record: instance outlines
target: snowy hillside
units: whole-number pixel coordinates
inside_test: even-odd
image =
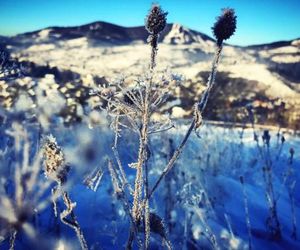
[[[66,96],[66,88],[72,85],[81,86],[79,92],[89,88],[94,82],[103,84],[126,72],[127,77],[139,75],[146,68],[150,53],[146,43],[147,33],[144,27],[127,28],[103,22],[97,22],[77,27],[52,27],[0,40],[20,60],[26,62],[29,68],[28,79],[20,80],[26,89],[31,88],[28,82],[44,78],[48,74],[54,75],[55,81],[59,84],[61,93],[67,98],[77,99],[77,96]],[[300,100],[300,79],[299,42],[293,41],[245,47],[225,46],[219,69],[222,75],[218,80],[222,90],[216,97],[221,104],[219,108],[230,105],[231,109],[221,111],[221,113],[228,112],[230,116],[229,120],[242,122],[239,114],[244,113],[240,108],[239,103],[250,104],[255,106],[260,123],[279,124],[274,110],[282,107],[289,118],[283,126],[297,127],[300,116],[299,112]],[[187,79],[183,91],[176,94],[181,103],[186,103],[185,107],[191,107],[194,101],[201,92],[206,81],[206,73],[210,70],[214,49],[214,40],[208,36],[178,24],[168,24],[159,39],[158,72],[168,68],[175,72],[183,74]],[[0,99],[4,106],[10,107],[14,101],[13,87],[9,88],[1,83]],[[222,93],[226,85],[233,94],[236,90],[241,96],[232,94],[226,104]],[[218,115],[219,111],[214,109],[209,119],[224,120],[225,118]],[[185,92],[192,88],[193,96],[188,98]],[[183,110],[182,114],[190,115],[192,111],[188,108]],[[79,102],[84,103],[89,101],[85,99]],[[266,110],[263,114],[260,110]]]

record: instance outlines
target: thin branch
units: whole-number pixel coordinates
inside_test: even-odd
[[[172,168],[174,164],[181,154],[185,145],[191,134],[193,130],[196,126],[196,122],[197,122],[195,118],[194,117],[182,141],[178,147],[175,151],[172,157],[169,161],[167,165],[158,179],[149,193],[148,199],[149,198],[150,198],[159,185],[162,180],[168,173]],[[208,80],[207,87],[201,99],[197,104],[197,106],[201,114],[205,109],[210,93],[214,85],[216,72],[222,49],[222,44],[217,47],[217,50],[214,58],[210,75]]]
[[[15,242],[17,234],[17,230],[13,229],[13,231],[11,233],[9,241],[9,250],[14,250],[15,248]]]
[[[133,217],[130,210],[130,204],[125,192],[124,191],[119,182],[119,178],[117,177],[117,173],[113,164],[111,160],[108,160],[108,169],[110,173],[114,190],[116,194],[118,199],[122,201],[124,210],[128,215],[130,219],[131,224],[130,229],[130,236],[129,236],[126,249],[133,249],[131,248],[134,238],[134,234],[136,235],[137,241],[140,250],[142,247],[142,243],[138,237],[138,226]]]
[[[72,228],[73,228],[76,233],[76,234],[81,246],[81,249],[86,250],[88,250],[88,247],[79,224],[76,218],[73,210],[76,204],[71,201],[67,192],[64,192],[62,197],[65,204],[67,208],[60,214],[61,221]],[[67,219],[67,215],[68,217],[70,214],[71,220]]]

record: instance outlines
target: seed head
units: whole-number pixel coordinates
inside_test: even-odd
[[[64,183],[66,181],[67,173],[69,172],[69,168],[66,164],[65,162],[65,158],[63,152],[59,146],[58,146],[55,138],[54,137],[50,135],[45,138],[43,149],[44,163],[45,171],[45,175],[49,178],[55,181],[60,184]]]
[[[163,11],[159,5],[154,4],[151,9],[149,13],[146,17],[145,22],[145,26],[147,30],[150,34],[157,35],[165,28],[167,19],[166,18],[166,17],[168,13]]]
[[[240,180],[241,184],[244,184],[244,180],[243,176],[240,176]]]
[[[221,43],[231,37],[234,33],[236,29],[236,18],[235,12],[233,9],[229,8],[224,8],[226,9],[222,9],[222,13],[218,18],[217,16],[217,20],[212,28],[213,32],[214,35],[217,40],[218,45],[221,45]]]
[[[270,143],[270,138],[271,138],[270,134],[268,130],[264,130],[262,138],[264,142],[268,147]]]

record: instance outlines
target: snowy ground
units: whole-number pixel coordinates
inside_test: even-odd
[[[249,249],[249,232],[247,228],[245,208],[245,199],[248,204],[249,218],[248,226],[251,230],[251,241],[252,249],[300,249],[299,235],[296,231],[296,240],[291,237],[293,230],[293,218],[297,224],[300,220],[299,166],[300,138],[294,135],[275,131],[270,131],[270,149],[263,145],[262,137],[263,131],[257,131],[259,146],[254,142],[252,129],[230,128],[206,125],[200,129],[200,138],[193,135],[176,165],[156,192],[150,203],[150,210],[163,219],[168,232],[168,237],[174,249]],[[56,137],[66,156],[66,160],[71,167],[70,177],[66,188],[70,193],[71,200],[76,203],[75,212],[90,249],[121,249],[125,246],[129,231],[129,218],[113,191],[111,180],[107,167],[107,157],[113,157],[110,147],[113,141],[113,135],[108,128],[103,127],[91,129],[84,125],[50,128],[51,133]],[[29,220],[39,238],[32,241],[25,232],[18,232],[16,242],[16,249],[40,249],[40,247],[52,249],[75,249],[79,246],[74,231],[63,224],[54,215],[52,205],[48,204],[46,208]],[[150,187],[154,184],[183,135],[187,127],[181,125],[171,131],[151,136],[150,179]],[[269,212],[268,202],[266,194],[267,187],[262,169],[266,166],[266,157],[270,155],[272,180],[274,195],[277,202],[277,210],[282,239],[272,239],[266,225]],[[136,135],[125,133],[119,145],[120,157],[130,183],[134,183],[135,170],[127,166],[136,160],[138,147]],[[2,153],[1,168],[1,180],[4,184],[8,179],[7,170],[13,173],[14,159]],[[93,191],[83,184],[85,179],[96,169],[100,170],[101,176],[99,186]],[[152,232],[150,249],[163,249],[160,236]],[[7,128],[1,127],[0,134],[3,139],[0,143],[1,150],[12,144],[12,140],[4,133]],[[0,244],[0,249],[8,249],[8,235],[2,234]],[[58,205],[59,212],[65,206],[59,200]],[[295,211],[293,216],[291,203],[294,202]],[[37,133],[30,138],[37,142]],[[291,148],[295,150],[291,161]],[[28,129],[36,133],[36,127]],[[245,185],[239,181],[242,175]],[[286,139],[282,144],[282,135]],[[39,178],[45,178],[42,172]]]

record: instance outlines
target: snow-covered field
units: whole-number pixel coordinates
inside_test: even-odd
[[[257,130],[258,144],[254,139],[253,129],[227,128],[205,124],[200,130],[199,136],[193,135],[175,166],[162,182],[150,201],[150,212],[163,220],[168,235],[163,234],[161,229],[151,225],[151,236],[150,249],[163,249],[162,240],[166,237],[174,249],[249,249],[249,241],[253,249],[300,249],[300,244],[297,229],[300,220],[299,167],[300,138],[295,135],[278,131],[270,131],[270,142],[268,147],[268,135],[262,130]],[[124,208],[122,200],[114,191],[107,165],[107,158],[113,159],[111,147],[114,137],[110,129],[105,126],[91,128],[82,124],[69,127],[60,126],[50,127],[50,133],[54,136],[65,155],[65,160],[71,168],[64,190],[68,192],[72,201],[77,203],[74,210],[89,249],[122,249],[126,244],[130,229],[130,219]],[[26,217],[26,226],[20,226],[15,243],[16,249],[78,249],[79,244],[73,230],[65,225],[55,216],[52,202],[39,202],[41,210],[35,209],[31,217]],[[3,124],[0,131],[1,139],[0,146],[1,194],[2,198],[14,191],[18,176],[16,171],[26,160],[25,154],[18,154],[15,145],[19,145],[23,150],[27,146],[21,141],[12,141],[12,126]],[[150,136],[149,182],[152,187],[187,129],[186,125],[182,124],[167,132]],[[123,134],[118,146],[121,162],[127,175],[130,186],[134,184],[135,170],[127,165],[136,161],[138,146],[138,138],[130,132]],[[268,221],[271,211],[268,201],[274,198],[276,205],[276,209],[282,238],[272,235]],[[27,130],[31,143],[29,149],[31,162],[36,149],[40,148],[38,128],[33,125],[23,125]],[[11,220],[19,216],[17,193],[15,189],[16,199],[12,203],[11,211],[5,210],[9,201],[1,199],[1,218],[9,215]],[[4,227],[4,223],[0,219],[0,249],[8,249],[10,230]],[[40,168],[37,178],[42,182],[46,182],[44,171]],[[57,209],[60,213],[65,209],[62,200],[58,198]],[[40,199],[46,201],[50,191],[51,184]],[[23,131],[14,125],[14,131]],[[26,197],[33,203],[33,197]],[[32,194],[38,193],[38,188]],[[133,199],[129,196],[129,203]]]

